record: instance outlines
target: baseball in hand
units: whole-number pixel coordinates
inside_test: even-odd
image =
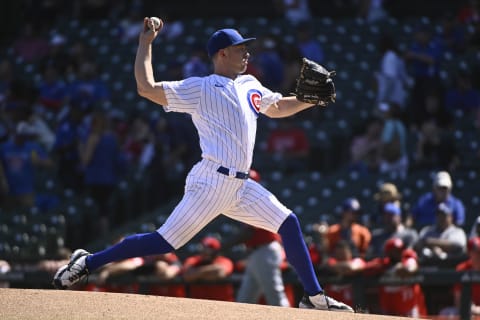
[[[157,31],[160,28],[161,24],[161,20],[157,17],[150,17],[151,24],[150,28],[152,29],[152,25],[153,27],[153,31]]]

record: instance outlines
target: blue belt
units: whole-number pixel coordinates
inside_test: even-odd
[[[249,174],[244,172],[235,172],[233,177],[236,177],[234,178],[245,180],[249,178]],[[230,176],[230,171],[228,168],[221,166],[217,169],[217,173],[218,172],[225,175]]]

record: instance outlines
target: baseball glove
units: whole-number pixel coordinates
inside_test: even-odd
[[[326,68],[317,63],[306,58],[303,58],[302,66],[300,71],[300,75],[297,81],[294,94],[297,98],[300,101],[317,105],[327,106],[331,102],[335,102],[336,94],[334,83],[332,79],[336,72],[334,71],[327,71]]]

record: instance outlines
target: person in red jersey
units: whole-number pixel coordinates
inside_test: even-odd
[[[333,256],[329,257],[327,261],[327,269],[339,276],[346,277],[356,274],[362,271],[366,264],[363,258],[353,256],[352,250],[348,242],[343,239],[336,244]],[[325,289],[328,294],[335,299],[343,301],[350,305],[354,305],[353,289],[351,283],[347,283],[343,284],[328,284]]]
[[[145,265],[142,267],[146,273],[151,274],[158,280],[162,281],[162,283],[149,285],[147,289],[149,294],[154,295],[177,297],[186,297],[186,293],[185,286],[180,276],[182,268],[182,264],[179,258],[174,252],[163,254],[145,257]]]
[[[386,275],[400,277],[406,277],[414,275],[418,270],[418,264],[416,252],[412,249],[406,248],[402,240],[398,238],[392,238],[385,243],[384,250],[384,257],[376,258],[366,263],[364,274],[370,276],[375,276]],[[383,285],[379,287],[379,303],[382,314],[412,317],[420,317],[426,315],[426,306],[423,292],[419,284],[409,284],[405,285]]]
[[[470,239],[467,244],[469,259],[457,265],[456,271],[460,272],[467,271],[480,271],[480,237],[475,237]],[[471,314],[475,316],[480,316],[480,283],[472,283],[471,300]],[[454,296],[455,306],[458,311],[460,308],[462,285],[457,283],[454,287]]]
[[[234,291],[232,283],[227,281],[227,277],[233,273],[234,267],[232,260],[218,253],[221,248],[221,244],[219,240],[213,237],[208,236],[201,239],[201,250],[199,254],[189,257],[184,261],[183,268],[183,278],[187,284],[188,290],[187,296],[191,298],[228,301],[234,301]]]

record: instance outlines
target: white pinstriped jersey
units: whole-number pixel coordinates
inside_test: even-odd
[[[193,77],[180,81],[162,82],[168,104],[164,110],[189,113],[199,133],[203,159],[192,168],[187,177],[185,187],[185,195],[165,222],[157,231],[176,249],[181,247],[220,214],[245,223],[274,232],[276,232],[291,211],[277,200],[274,195],[260,184],[250,179],[246,180],[230,177],[216,171],[221,165],[235,171],[248,172],[252,162],[258,114],[280,99],[281,95],[263,87],[257,79],[249,75],[239,76],[234,80],[218,75],[211,75],[203,78]]]
[[[200,143],[203,158],[211,160],[229,168],[248,173],[252,162],[257,125],[257,119],[259,112],[263,112],[268,106],[261,104],[262,98],[269,97],[275,94],[264,86],[254,77],[250,75],[241,75],[234,80],[215,74],[205,77],[193,77],[180,81],[162,82],[169,106],[165,106],[166,111],[186,112],[192,115],[192,120],[199,133]]]

